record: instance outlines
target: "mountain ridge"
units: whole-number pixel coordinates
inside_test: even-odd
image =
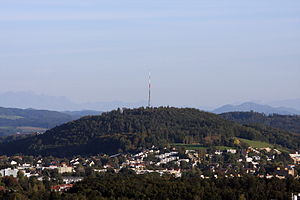
[[[279,107],[283,106],[284,107],[288,107],[293,108],[297,110],[300,110],[300,98],[297,98],[293,99],[288,99],[284,100],[272,101],[266,103],[271,106]]]
[[[7,92],[5,93],[0,93],[0,106],[4,107],[8,107],[24,109],[31,108],[42,110],[53,110],[62,112],[67,110],[71,111],[82,110],[95,110],[108,111],[113,110],[119,108],[127,107],[129,108],[138,107],[146,105],[147,101],[141,101],[130,103],[131,102],[114,101],[100,102],[96,102],[76,103],[70,100],[66,97],[58,96],[52,96],[36,94],[32,92]]]
[[[295,115],[300,115],[300,111],[297,110],[292,108],[282,107],[273,107],[268,105],[264,105],[251,102],[247,102],[237,105],[228,104],[215,109],[211,112],[218,114],[230,112],[247,112],[252,111],[267,114],[275,114],[290,115],[297,114]]]

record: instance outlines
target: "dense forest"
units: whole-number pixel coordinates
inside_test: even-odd
[[[174,178],[170,176],[160,176],[155,174],[137,175],[128,173],[126,174],[123,173],[119,174],[104,174],[99,176],[99,177],[87,179],[75,185],[67,194],[63,195],[65,197],[77,199],[131,199],[168,199],[176,200],[174,199],[204,200],[270,200],[268,199],[285,200],[291,198],[291,193],[300,192],[300,181],[292,178],[286,180],[274,179],[262,179],[252,176],[248,176],[240,178],[229,178],[207,179],[202,179],[195,175],[187,174],[180,178]]]
[[[54,111],[28,109],[5,108],[0,107],[0,136],[5,135],[14,134],[19,131],[20,133],[22,129],[17,127],[28,127],[43,128],[48,129],[75,119],[76,118],[71,115]]]
[[[23,139],[6,143],[0,145],[0,151],[4,154],[9,155],[19,153],[30,155],[51,155],[60,157],[64,156],[83,155],[93,155],[103,153],[132,152],[151,147],[153,145],[160,147],[174,143],[197,144],[201,144],[205,146],[220,145],[233,146],[233,137],[238,137],[253,140],[259,140],[269,142],[273,144],[279,144],[284,147],[292,149],[297,149],[300,143],[300,139],[298,135],[292,134],[286,131],[264,127],[248,126],[243,126],[236,123],[222,119],[220,116],[195,109],[185,108],[179,108],[162,107],[158,108],[146,108],[117,110],[97,116],[84,117],[78,120],[70,122],[54,128],[41,135],[30,137]]]
[[[253,112],[228,112],[230,113],[226,113],[220,114],[221,117],[227,120],[229,120],[245,125],[245,124],[250,125],[258,125],[258,124],[270,127],[277,128],[291,132],[300,134],[300,115],[277,115],[279,114],[266,115],[261,113]]]
[[[37,200],[43,199],[48,200],[117,200],[115,199],[126,200],[136,199],[143,200],[183,200],[181,199],[193,200],[271,200],[269,199],[283,200],[291,199],[292,193],[296,194],[300,192],[300,181],[291,177],[284,179],[271,178],[273,179],[258,178],[253,176],[211,179],[201,179],[197,173],[190,172],[186,172],[181,179],[168,175],[161,176],[154,173],[142,175],[136,175],[131,171],[126,169],[117,174],[113,173],[95,174],[85,179],[81,182],[76,183],[69,191],[61,193],[57,192],[50,192],[51,185],[56,184],[45,180],[42,182],[37,180],[35,177],[27,178],[21,175],[17,178],[9,177],[4,177],[0,178],[0,198],[3,200],[28,200],[26,199]]]

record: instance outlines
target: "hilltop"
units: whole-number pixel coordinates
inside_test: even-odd
[[[105,113],[98,116],[87,116],[75,121],[72,121],[47,131],[44,134],[6,143],[0,145],[0,151],[4,154],[13,154],[20,153],[30,155],[51,155],[56,156],[91,155],[103,153],[133,152],[144,148],[148,148],[153,145],[162,147],[174,143],[194,144],[195,143],[208,146],[211,145],[225,145],[230,146],[234,145],[233,137],[238,137],[253,140],[259,140],[281,145],[287,148],[296,149],[300,143],[299,137],[288,132],[279,130],[259,127],[242,126],[234,122],[228,121],[223,119],[219,116],[214,114],[200,111],[196,109],[184,108],[180,109],[178,108],[160,107],[162,108],[146,108],[117,110]]]

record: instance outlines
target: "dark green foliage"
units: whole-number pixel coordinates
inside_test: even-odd
[[[5,143],[14,141],[27,138],[30,137],[32,137],[32,135],[28,134],[19,134],[21,135],[17,134],[13,134],[13,135],[4,136],[0,136],[0,143]]]
[[[279,179],[273,178],[271,179],[257,178],[253,176],[248,176],[232,178],[204,179],[200,178],[200,172],[195,173],[191,171],[184,173],[182,178],[175,178],[170,175],[161,175],[154,173],[142,175],[137,175],[132,171],[128,169],[124,169],[117,174],[111,173],[97,174],[93,177],[86,178],[81,182],[75,184],[69,191],[61,193],[59,192],[51,192],[50,186],[57,184],[47,181],[42,182],[33,177],[29,178],[25,177],[21,174],[17,178],[9,177],[4,177],[0,178],[0,199],[7,200],[29,200],[48,200],[105,200],[122,199],[133,200],[137,199],[142,200],[167,200],[180,200],[184,199],[193,200],[266,200],[272,199],[281,200],[291,199],[292,193],[296,194],[300,192],[300,184],[299,179],[295,179],[291,177],[284,179]]]
[[[248,200],[267,200],[272,199],[283,200],[291,198],[291,192],[300,192],[300,181],[290,178],[286,180],[274,179],[262,179],[251,176],[236,178],[202,179],[198,175],[184,176],[181,178],[174,178],[170,176],[160,176],[156,174],[137,175],[130,173],[126,173],[124,174],[103,174],[96,178],[89,178],[77,184],[68,192],[61,196],[67,198],[70,196],[79,195],[88,199],[142,199],[168,199],[172,200],[179,199],[212,200],[220,199],[233,200],[247,199]]]
[[[253,112],[231,112],[227,113],[220,114],[220,115],[223,119],[234,121],[241,124],[258,124],[270,127],[277,128],[291,132],[297,133],[300,134],[300,116],[298,115],[280,115],[276,114],[270,115],[266,115],[261,113]]]
[[[121,152],[132,152],[151,147],[153,145],[160,147],[167,146],[174,143],[197,144],[208,146],[218,145],[233,146],[233,137],[238,137],[255,140],[259,140],[281,145],[289,148],[296,149],[299,143],[299,136],[277,130],[269,130],[268,128],[254,127],[247,127],[223,119],[217,115],[188,108],[182,109],[176,108],[162,107],[160,108],[146,108],[118,110],[106,113],[99,116],[91,116],[67,123],[49,130],[45,134],[27,138],[7,143],[0,145],[0,151],[4,154],[10,154],[21,153],[31,155],[51,155],[60,157],[78,155],[92,155],[100,153],[107,153],[111,154]]]
[[[0,194],[0,199],[7,200],[27,200],[29,199],[34,200],[47,199],[51,199],[50,196],[50,188],[46,189],[44,184],[42,183],[44,182],[39,181],[35,178],[29,178],[22,176],[24,175],[19,175],[18,178],[10,177],[4,177],[0,178],[1,189]]]

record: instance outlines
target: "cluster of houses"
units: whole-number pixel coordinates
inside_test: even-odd
[[[282,152],[276,149],[266,148],[255,148],[249,147],[248,149],[242,150],[233,149],[219,150],[215,150],[209,153],[202,153],[196,150],[186,150],[184,156],[174,149],[171,151],[162,151],[155,149],[146,150],[134,155],[125,155],[126,161],[121,164],[119,168],[113,170],[116,172],[123,168],[129,168],[135,171],[136,174],[142,174],[155,172],[161,174],[172,174],[176,177],[180,177],[184,171],[194,168],[199,168],[203,173],[201,177],[206,178],[222,176],[228,177],[241,176],[244,174],[252,174],[260,177],[273,178],[271,177],[285,178],[288,176],[296,176],[295,164],[292,162],[282,166],[276,166],[278,156],[282,154]],[[113,168],[109,165],[105,165],[102,169],[94,169],[98,172],[105,172],[109,168]],[[299,159],[297,162],[300,161],[300,154],[290,154],[289,159]],[[222,158],[232,155],[233,159],[226,161]],[[266,163],[272,166],[272,167],[263,168]],[[116,156],[125,156],[120,154]],[[184,162],[185,169],[183,166]]]
[[[295,167],[298,163],[300,159],[300,155],[298,153],[294,154],[284,154],[287,156],[283,165],[278,166],[278,161],[280,162],[282,152],[276,149],[266,148],[254,148],[250,147],[245,150],[236,151],[238,150],[229,149],[222,151],[218,150],[213,153],[216,155],[210,154],[205,154],[210,160],[214,160],[214,155],[219,157],[225,154],[231,153],[232,154],[237,154],[234,161],[230,160],[230,162],[221,164],[218,162],[208,162],[209,169],[214,175],[214,177],[218,177],[219,175],[227,177],[231,177],[236,176],[240,177],[244,174],[252,174],[262,178],[270,178],[275,177],[283,179],[289,176],[298,176]],[[290,159],[295,162],[286,162]],[[201,176],[208,179],[209,177]]]
[[[21,156],[8,157],[0,156],[0,176],[9,176],[18,177],[20,172],[27,177],[36,177],[40,180],[43,180],[43,170],[56,170],[57,173],[63,175],[61,185],[52,188],[53,191],[64,191],[72,187],[73,183],[81,181],[84,176],[77,173],[89,168],[94,172],[102,173],[111,170],[118,172],[124,168],[133,170],[136,174],[157,173],[161,175],[166,174],[171,174],[177,177],[181,177],[183,172],[196,168],[202,173],[201,178],[207,178],[223,176],[227,177],[242,176],[245,174],[253,174],[259,177],[273,178],[271,177],[285,178],[288,176],[298,176],[294,166],[300,164],[300,154],[296,153],[287,155],[291,162],[284,164],[286,165],[276,166],[278,159],[283,153],[277,149],[263,148],[259,149],[250,147],[244,150],[238,149],[231,149],[206,151],[200,150],[189,150],[179,152],[176,148],[168,149],[159,149],[152,147],[151,149],[147,149],[135,154],[118,154],[110,156],[106,155],[100,155],[87,158],[76,157],[70,160],[53,158],[50,161],[43,157],[31,158],[31,160],[25,159]],[[267,162],[268,167],[265,167]]]
[[[66,162],[51,162],[50,164],[46,164],[44,163],[42,158],[37,158],[33,160],[28,162],[24,161],[22,156],[7,157],[3,156],[1,157],[0,158],[0,162],[2,166],[0,170],[0,175],[3,176],[12,176],[16,178],[19,174],[20,173],[21,173],[28,178],[33,176],[38,177],[41,181],[42,179],[41,175],[44,170],[58,170],[56,171],[60,174],[68,173],[72,173],[75,172],[74,167],[66,164]],[[4,167],[4,166],[10,166],[5,168]]]
[[[170,152],[160,153],[162,151],[158,150],[151,149],[149,150],[145,150],[137,154],[130,156],[132,155],[127,155],[127,158],[125,162],[124,161],[120,167],[121,168],[129,168],[135,171],[136,174],[154,173],[159,173],[160,175],[167,174],[172,174],[176,177],[181,177],[181,170],[179,169],[173,169],[161,168],[160,166],[164,164],[166,164],[173,161],[179,161],[178,152],[174,151]],[[153,159],[146,159],[150,157],[151,156],[148,155],[154,155]],[[154,167],[148,167],[152,165],[156,167],[152,168]]]
[[[300,155],[297,151],[295,154],[289,154],[291,158],[294,162],[294,164],[300,164]]]

